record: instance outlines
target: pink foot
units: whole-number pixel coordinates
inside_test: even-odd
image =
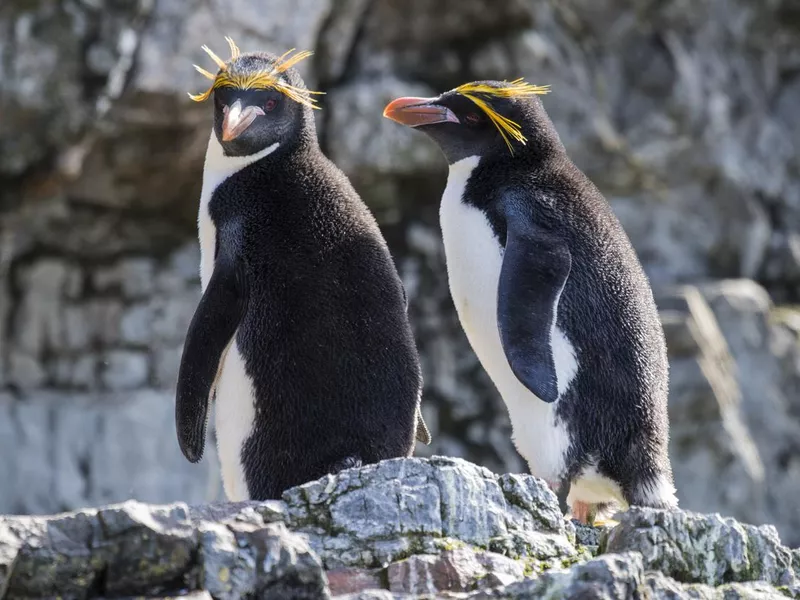
[[[571,508],[572,516],[583,524],[590,524],[589,520],[594,507],[590,504],[578,501],[573,503]]]

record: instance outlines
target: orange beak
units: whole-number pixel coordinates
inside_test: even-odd
[[[453,112],[446,107],[435,103],[438,98],[403,97],[394,100],[387,105],[383,112],[383,116],[406,126],[415,127],[447,122],[456,123],[460,122]]]

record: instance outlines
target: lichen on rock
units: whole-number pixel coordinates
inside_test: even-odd
[[[0,598],[63,596],[73,598],[144,596],[164,598],[191,593],[196,599],[275,598],[319,599],[460,598],[470,599],[571,598],[800,598],[797,574],[800,551],[783,547],[774,528],[746,525],[717,516],[634,508],[622,515],[620,523],[610,532],[576,527],[559,514],[557,498],[543,481],[528,475],[498,475],[460,459],[434,457],[430,459],[395,459],[331,475],[287,491],[282,501],[157,506],[134,502],[46,517],[0,517]]]

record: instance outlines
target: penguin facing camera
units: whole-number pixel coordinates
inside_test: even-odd
[[[188,330],[180,367],[176,403],[176,426],[180,448],[189,461],[198,462],[203,454],[209,406],[215,399],[217,443],[225,492],[230,501],[278,499],[285,489],[342,469],[412,454],[415,438],[430,442],[420,411],[421,377],[419,360],[407,315],[404,289],[376,221],[344,175],[319,149],[312,110],[317,102],[293,66],[311,54],[289,52],[280,57],[265,53],[242,53],[229,37],[231,56],[226,62],[203,46],[218,68],[216,74],[195,66],[212,83],[207,91],[190,97],[197,102],[212,99],[214,120],[205,160],[198,223],[201,258],[200,271],[203,294]]]
[[[441,201],[440,216],[450,290],[459,318],[472,347],[503,398],[512,422],[514,443],[533,474],[546,480],[581,522],[590,522],[628,504],[673,509],[677,504],[668,454],[668,365],[664,335],[649,283],[629,240],[602,194],[571,161],[539,97],[549,89],[518,80],[510,82],[486,81],[468,83],[433,98],[398,98],[385,107],[384,116],[427,134],[441,148],[449,164],[449,176]]]

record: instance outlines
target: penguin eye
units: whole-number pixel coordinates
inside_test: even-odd
[[[475,125],[479,124],[481,119],[477,112],[472,112],[467,114],[464,118],[467,124],[471,125]]]
[[[278,101],[274,98],[270,98],[265,102],[264,109],[264,110],[268,112],[274,110],[274,109],[277,105]]]

